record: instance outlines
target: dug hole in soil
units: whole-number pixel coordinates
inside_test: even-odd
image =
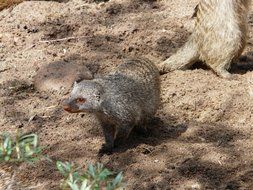
[[[117,148],[113,154],[100,157],[97,154],[104,140],[99,123],[93,114],[69,114],[63,111],[60,102],[68,93],[73,81],[81,77],[89,79],[96,76],[106,74],[122,63],[125,58],[149,55],[159,62],[166,59],[185,43],[193,28],[194,21],[191,17],[198,0],[111,0],[107,2],[98,3],[91,0],[70,0],[65,2],[47,1],[27,1],[0,12],[0,131],[15,132],[18,127],[26,133],[37,133],[45,150],[44,153],[54,160],[71,161],[76,162],[85,168],[88,163],[102,162],[106,167],[116,172],[123,171],[127,189],[233,189],[253,189],[253,77],[252,40],[253,6],[249,16],[249,42],[240,61],[233,65],[231,72],[239,77],[235,80],[228,80],[219,78],[209,70],[200,68],[184,71],[175,71],[161,76],[162,86],[162,104],[157,115],[166,125],[162,127],[153,125],[147,138],[132,133],[126,145]],[[41,161],[34,166],[23,163],[16,175],[15,189],[24,189],[31,187],[35,189],[59,189],[60,175],[56,170],[54,163]],[[8,169],[0,168],[0,189],[5,189],[11,177]]]

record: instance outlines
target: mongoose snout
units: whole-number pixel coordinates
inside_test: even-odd
[[[66,98],[66,100],[65,98],[62,102],[62,106],[64,110],[70,113],[79,113],[80,111],[76,105],[75,107],[75,104],[71,101],[74,101],[78,104],[84,103],[85,101],[85,99],[83,98],[79,98],[74,100],[70,100]]]

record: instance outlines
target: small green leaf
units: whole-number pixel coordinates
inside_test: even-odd
[[[66,170],[69,172],[71,171],[72,167],[73,164],[72,164],[68,162],[66,162],[65,165]]]
[[[83,180],[80,190],[91,190],[91,186],[88,185],[88,180],[86,179],[84,180]]]
[[[73,178],[76,179],[80,178],[80,176],[78,172],[76,171],[74,172],[73,173]]]
[[[104,170],[100,172],[102,173],[99,173],[98,177],[100,180],[104,180],[109,176],[113,174],[113,173],[108,170],[109,169],[104,169]]]
[[[65,177],[69,176],[68,175],[66,172],[65,167],[63,166],[65,166],[63,162],[59,161],[57,161],[56,164],[57,168],[61,174]]]
[[[115,187],[120,183],[122,182],[123,177],[122,172],[120,172],[113,181],[113,186],[115,186]]]
[[[79,188],[77,184],[75,183],[68,182],[67,184],[69,185],[72,190],[79,190]]]
[[[92,164],[89,164],[88,169],[89,174],[94,178],[95,178],[95,172],[94,168]]]
[[[7,136],[4,141],[3,147],[5,148],[3,149],[7,149],[6,150],[10,148],[11,146],[11,141],[9,136]]]
[[[10,156],[8,155],[4,157],[5,162],[6,161],[9,161],[10,160]]]

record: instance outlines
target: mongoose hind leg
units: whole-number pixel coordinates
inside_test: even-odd
[[[135,127],[134,130],[138,135],[145,137],[145,138],[150,136],[152,133],[150,129],[154,128],[154,126],[156,126],[161,125],[161,121],[162,122],[160,118],[156,117],[149,117],[147,120],[140,125]]]
[[[117,127],[116,132],[116,137],[114,142],[114,146],[118,146],[124,143],[128,138],[131,132],[134,127],[134,125],[130,124],[122,124],[122,125]]]
[[[198,47],[194,40],[192,35],[189,40],[190,41],[187,41],[183,47],[182,47],[174,54],[166,60],[159,64],[158,66],[160,74],[165,74],[172,71],[177,70],[185,70],[191,67],[195,62],[199,61],[199,56]]]
[[[136,126],[134,129],[134,130],[138,135],[146,137],[149,135],[148,132],[148,127],[146,123],[143,124],[139,126]]]
[[[226,79],[231,79],[233,78],[232,74],[227,71],[228,64],[229,66],[231,62],[232,61],[225,61],[225,62],[217,64],[214,66],[215,65],[208,64],[218,76],[219,76]]]
[[[106,124],[108,125],[102,125],[105,141],[105,143],[104,143],[99,151],[99,153],[111,153],[114,147],[115,133],[115,126],[110,125]]]
[[[160,64],[159,69],[159,73],[161,74],[165,74],[172,71],[177,70],[186,70],[194,63],[192,62],[185,62],[185,64],[176,64],[179,62],[171,62],[171,60],[168,60],[164,61],[164,62]]]

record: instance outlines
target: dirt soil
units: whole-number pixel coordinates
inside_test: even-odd
[[[111,0],[107,2],[98,3],[91,0],[67,0],[63,2],[51,1],[27,1],[0,12],[0,132],[7,131],[13,134],[19,127],[26,133],[37,133],[45,150],[44,153],[54,160],[73,161],[85,167],[90,163],[101,162],[110,169],[116,171],[123,171],[127,189],[148,189],[153,190],[180,189],[253,189],[253,58],[253,6],[249,18],[249,37],[248,44],[239,62],[234,64],[231,71],[238,78],[234,80],[221,79],[208,69],[200,68],[184,71],[177,71],[161,76],[162,86],[162,104],[156,116],[164,122],[162,126],[155,124],[150,128],[150,136],[144,137],[133,133],[125,146],[117,147],[112,155],[98,156],[98,151],[104,141],[99,123],[93,114],[70,114],[63,111],[60,102],[67,93],[73,81],[81,75],[88,78],[110,72],[126,58],[132,56],[151,56],[158,62],[166,59],[185,43],[193,28],[194,21],[191,17],[198,0]],[[59,189],[60,176],[56,170],[55,163],[41,161],[34,166],[23,163],[16,173],[14,189]],[[0,189],[6,189],[12,173],[7,167],[1,167],[0,172]]]

